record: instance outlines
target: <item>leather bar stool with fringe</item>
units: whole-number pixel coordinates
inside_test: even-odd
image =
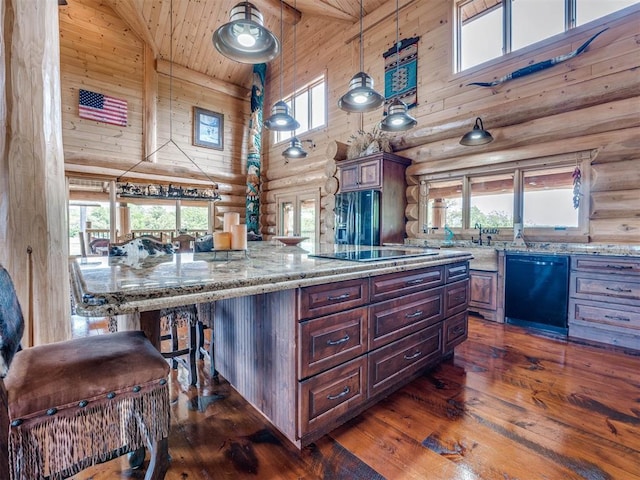
[[[92,336],[21,349],[20,344],[24,330],[24,320],[13,284],[7,271],[0,265],[0,446],[0,479],[31,480],[43,478],[67,478],[91,466],[127,453],[132,467],[143,465],[145,446],[151,450],[145,480],[162,480],[169,466],[168,439],[170,424],[170,402],[167,378],[170,369],[166,361],[141,331],[129,331]]]

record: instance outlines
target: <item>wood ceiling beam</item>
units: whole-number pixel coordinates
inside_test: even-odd
[[[149,30],[146,22],[141,13],[142,9],[134,2],[130,0],[105,0],[105,3],[111,7],[114,11],[129,27],[135,34],[145,42],[152,51],[154,55],[154,59],[158,57],[159,49]]]
[[[164,60],[158,59],[156,63],[156,68],[158,73],[170,76],[177,79],[188,81],[206,88],[221,92],[246,101],[250,96],[250,90],[241,86],[225,82],[200,72],[195,71],[181,65]]]
[[[300,11],[292,7],[285,2],[281,2],[280,0],[261,0],[253,2],[263,14],[266,13],[279,19],[280,15],[281,3],[283,7],[283,22],[285,23],[294,25],[300,22],[302,15]]]

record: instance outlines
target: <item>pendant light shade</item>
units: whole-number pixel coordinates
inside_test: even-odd
[[[276,36],[263,26],[263,16],[255,6],[249,2],[240,2],[231,10],[230,22],[223,25],[214,32],[212,41],[216,49],[223,55],[237,62],[253,64],[265,63],[276,58],[280,51],[280,42]]]
[[[289,106],[282,100],[275,103],[272,108],[270,117],[264,121],[264,126],[270,130],[279,131],[293,131],[300,127],[299,122],[289,114]]]
[[[368,112],[380,107],[384,102],[384,97],[379,93],[373,89],[373,80],[366,72],[361,71],[354,75],[350,82],[348,92],[339,99],[338,106],[343,110],[350,112]]]
[[[283,151],[283,156],[288,159],[295,158],[295,159],[300,158],[304,158],[307,156],[307,152],[303,149],[302,144],[298,138],[294,136],[291,140],[288,148]]]
[[[481,118],[477,116],[473,130],[465,134],[462,138],[459,143],[466,146],[472,146],[481,145],[489,143],[493,141],[493,137],[488,131],[484,130],[483,124]]]
[[[372,78],[368,74],[364,72],[363,28],[362,24],[363,14],[363,5],[361,0],[360,3],[360,71],[353,76],[349,84],[349,91],[338,100],[338,107],[348,112],[354,112],[359,113],[372,111],[383,105],[384,101],[384,97],[373,88],[374,83]]]
[[[398,98],[395,98],[389,106],[387,115],[380,123],[379,128],[384,131],[403,131],[412,128],[417,124],[417,120],[407,113],[407,105]]]

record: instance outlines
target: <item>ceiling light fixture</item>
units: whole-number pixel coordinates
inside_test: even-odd
[[[466,133],[462,138],[459,143],[466,146],[474,146],[481,145],[489,143],[493,141],[493,137],[488,131],[484,130],[483,124],[481,118],[477,117],[472,131]]]
[[[231,9],[230,21],[220,27],[214,32],[212,41],[216,49],[223,55],[237,62],[255,64],[269,62],[278,56],[281,47],[280,42],[275,35],[263,26],[263,16],[251,2],[240,2]]]
[[[397,95],[389,106],[387,114],[381,122],[379,126],[382,131],[404,131],[414,127],[417,123],[416,119],[411,116],[407,113],[407,105],[400,99],[400,95]],[[400,61],[399,18],[399,0],[396,0],[396,76],[398,76]]]
[[[360,2],[360,71],[353,76],[349,84],[349,91],[339,99],[338,104],[339,108],[348,112],[357,112],[355,113],[368,112],[377,109],[384,103],[384,97],[379,93],[373,89],[374,81],[368,74],[364,72],[364,56],[363,33],[363,4],[362,0]]]
[[[293,131],[300,127],[300,125],[295,118],[290,115],[288,105],[282,100],[283,96],[284,58],[283,60],[284,55],[281,52],[280,59],[280,100],[273,105],[271,112],[271,116],[264,121],[265,128],[275,131]],[[281,0],[280,5],[280,41],[284,47],[283,14],[283,1]]]

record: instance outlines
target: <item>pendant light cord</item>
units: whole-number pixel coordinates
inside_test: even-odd
[[[284,66],[284,40],[283,17],[283,0],[280,0],[280,39],[282,43],[282,51],[280,55],[280,100],[284,99],[283,98],[283,92],[284,92],[283,88]]]
[[[364,71],[364,55],[363,34],[363,17],[364,13],[363,8],[363,0],[360,0],[360,72]]]
[[[293,90],[291,100],[291,111],[295,119],[295,108],[296,88],[296,84],[297,66],[296,62],[297,38],[297,23],[294,19],[293,30],[293,80],[292,84]],[[297,0],[294,0],[294,9],[297,10]],[[293,132],[293,137],[296,137],[296,128]]]

